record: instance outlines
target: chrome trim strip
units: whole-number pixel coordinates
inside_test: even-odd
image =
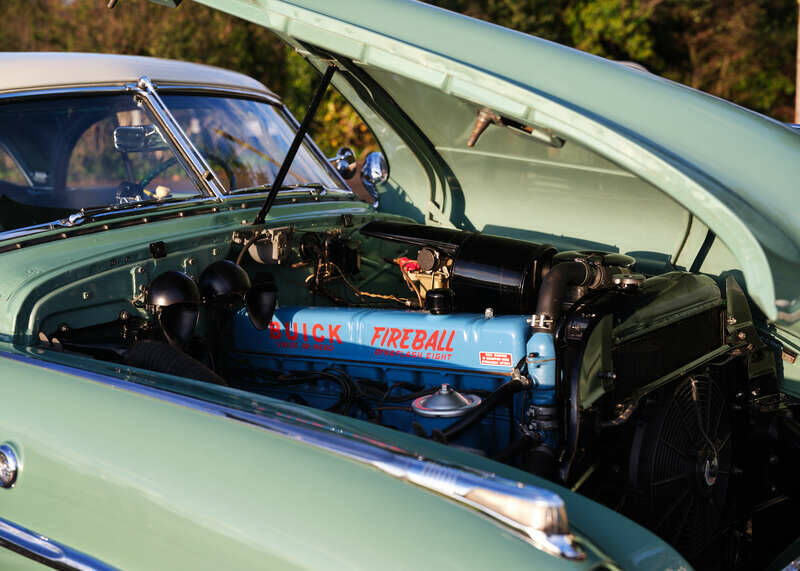
[[[193,84],[165,83],[159,82],[157,86],[158,92],[168,94],[176,92],[185,92],[195,94],[206,94],[218,96],[223,95],[229,95],[254,99],[260,99],[267,103],[279,106],[284,106],[277,95],[265,92],[238,87],[219,86],[204,84]]]
[[[180,153],[187,162],[197,178],[210,194],[221,200],[224,194],[224,188],[214,171],[210,167],[200,152],[195,148],[169,110],[158,95],[155,87],[148,77],[141,77],[135,85],[130,86],[131,90],[137,93],[151,112],[155,115],[165,129],[165,134],[178,149]]]
[[[75,95],[87,96],[97,94],[101,95],[106,94],[123,93],[127,91],[125,83],[111,85],[101,84],[90,86],[69,86],[46,88],[37,88],[6,91],[0,92],[0,100],[13,98],[17,99],[38,98],[43,98],[70,94]]]
[[[245,411],[97,373],[28,356],[0,352],[0,357],[68,374],[217,416],[253,425],[304,443],[369,465],[391,476],[418,486],[472,508],[489,517],[506,529],[514,530],[533,547],[554,556],[572,560],[583,560],[587,556],[576,545],[569,531],[564,501],[558,494],[546,489],[501,477],[494,474],[456,465],[448,465],[357,434],[351,434],[336,426],[325,426],[317,420],[312,420],[277,411],[268,416]],[[495,507],[495,501],[504,499],[516,504],[517,509],[505,514]],[[526,509],[528,517],[513,517]],[[493,497],[487,502],[481,499],[487,495]]]
[[[22,556],[33,560],[55,569],[82,571],[115,571],[115,568],[92,557],[16,524],[0,517],[0,546],[15,552]]]

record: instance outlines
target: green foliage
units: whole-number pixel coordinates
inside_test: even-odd
[[[638,62],[657,74],[714,94],[784,121],[792,120],[795,85],[795,65],[797,33],[797,3],[785,0],[429,0],[434,4],[616,60]]]
[[[616,60],[632,60],[646,65],[654,62],[654,41],[650,28],[653,6],[644,4],[638,0],[583,0],[567,5],[563,12],[564,21],[570,32],[571,44],[579,49]]]
[[[782,120],[791,120],[793,109],[797,8],[795,2],[780,0],[536,0],[432,0],[436,5],[614,59],[639,62],[655,73],[720,96]],[[173,11],[142,0],[123,0],[110,12],[102,0],[0,0],[0,51],[79,51],[135,54],[195,61],[237,70],[258,79],[280,94],[294,114],[301,118],[320,76],[296,54],[265,29],[188,1]],[[340,146],[351,145],[360,154],[377,146],[358,116],[332,89],[314,120],[313,134],[320,145],[329,156]]]

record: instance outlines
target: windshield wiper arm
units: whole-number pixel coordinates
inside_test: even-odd
[[[307,188],[319,192],[326,190],[326,187],[321,183],[315,182],[284,185],[277,189],[278,191],[295,190]],[[271,184],[266,184],[237,189],[228,193],[232,195],[236,194],[249,193],[256,191],[272,191],[275,186]]]
[[[172,198],[151,199],[126,203],[83,207],[78,211],[70,214],[66,217],[55,222],[56,223],[65,226],[72,226],[92,221],[97,214],[111,213],[122,211],[133,210],[145,206],[151,206],[155,204],[165,204],[173,202],[179,202],[186,199],[182,197],[170,197]]]
[[[330,63],[323,76],[292,143],[277,173],[264,204],[254,220],[254,225],[263,224],[268,213],[278,193],[281,189],[292,162],[300,147],[332,78],[338,67]]]

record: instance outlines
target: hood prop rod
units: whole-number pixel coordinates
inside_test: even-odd
[[[323,76],[285,157],[272,184],[268,196],[252,224],[256,225],[263,224],[268,213],[278,193],[283,185],[285,178],[288,173],[294,158],[301,145],[331,80],[338,67],[334,64],[329,64]]]

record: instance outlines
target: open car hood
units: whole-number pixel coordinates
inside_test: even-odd
[[[750,295],[770,320],[780,319],[776,305],[791,308],[800,295],[795,276],[800,274],[800,209],[792,206],[793,186],[800,177],[800,136],[785,125],[709,95],[638,70],[524,34],[416,2],[392,0],[351,1],[297,0],[198,0],[271,29],[321,69],[333,57],[345,70],[333,82],[368,122],[387,156],[392,175],[380,208],[410,215],[422,221],[552,242],[559,246],[633,251],[689,267],[710,229],[725,252],[713,273],[737,270]],[[466,146],[478,113],[483,108],[535,131],[536,135],[490,126],[474,147]],[[567,142],[562,148],[547,142],[553,135]]]

